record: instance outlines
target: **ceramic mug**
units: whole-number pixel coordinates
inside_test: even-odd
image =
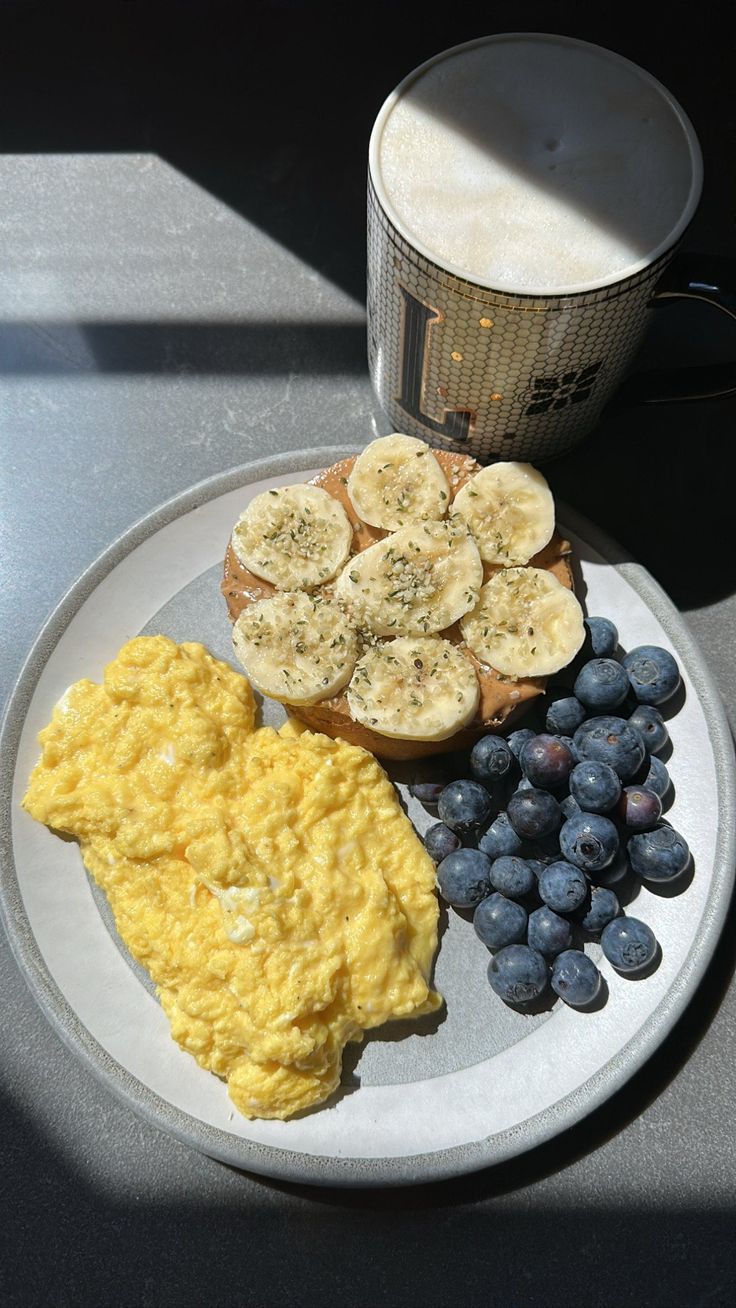
[[[369,146],[368,223],[368,358],[374,390],[393,427],[450,450],[464,449],[483,462],[508,458],[542,462],[565,452],[589,432],[628,371],[658,303],[684,296],[704,299],[735,317],[733,299],[705,274],[675,256],[701,196],[702,157],[693,127],[674,97],[646,71],[608,50],[566,37],[521,33],[488,37],[446,50],[410,73],[386,100],[375,122]],[[635,383],[640,401],[732,393],[733,371],[693,369],[694,379],[663,376]]]

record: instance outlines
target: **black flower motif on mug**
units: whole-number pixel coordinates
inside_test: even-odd
[[[534,377],[532,384],[532,401],[525,410],[527,416],[564,408],[569,404],[580,403],[590,396],[598,373],[603,363],[603,359],[580,370],[569,371],[557,377]]]

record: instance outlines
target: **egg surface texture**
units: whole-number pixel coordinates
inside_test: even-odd
[[[119,934],[130,952],[150,972],[176,1041],[202,1065],[226,1080],[231,1100],[246,1117],[284,1118],[320,1103],[338,1087],[344,1045],[389,1019],[414,1017],[438,1008],[442,1000],[429,986],[439,918],[433,865],[400,806],[394,788],[372,755],[357,747],[294,727],[254,729],[254,699],[248,681],[198,645],[157,636],[133,638],[106,668],[102,686],[84,679],[68,689],[39,738],[43,753],[30,779],[23,806],[37,820],[78,838],[86,866],[110,899]]]

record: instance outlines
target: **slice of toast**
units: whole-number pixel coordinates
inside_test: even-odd
[[[476,716],[469,725],[448,739],[440,741],[394,739],[378,733],[351,718],[345,692],[310,706],[286,705],[288,713],[311,729],[361,746],[380,757],[403,760],[423,757],[471,746],[480,736],[512,729],[533,700],[544,692],[548,679],[542,677],[513,679],[502,676],[487,664],[481,664],[466,647],[462,650],[475,667],[480,689],[480,701]],[[238,560],[228,542],[221,586],[232,622],[251,603],[275,595],[275,588],[246,569]],[[341,502],[353,526],[354,538],[353,555],[391,533],[363,523],[352,505],[348,493],[347,481],[355,459],[348,458],[328,467],[312,480]],[[530,566],[548,569],[569,589],[573,588],[569,543],[556,531],[548,545],[530,560]],[[440,450],[432,450],[448,479],[451,501],[467,480],[480,470],[480,465],[468,456]],[[441,634],[454,643],[463,644],[457,624]],[[498,570],[497,566],[484,564],[484,582]]]

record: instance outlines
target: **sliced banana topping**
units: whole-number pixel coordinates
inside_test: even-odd
[[[331,697],[343,688],[351,678],[358,652],[357,634],[336,601],[300,592],[285,592],[249,605],[240,615],[233,627],[233,644],[236,656],[253,684],[263,694],[287,704],[306,705]]]
[[[232,533],[232,547],[240,564],[281,591],[313,588],[335,577],[348,558],[353,538],[352,526],[341,504],[321,488],[305,484],[295,484],[261,493],[253,499],[240,517]]]
[[[366,627],[379,636],[429,634],[443,630],[475,606],[482,581],[482,565],[476,544],[460,520],[414,524],[374,544],[351,559],[340,575],[335,588],[337,597],[343,602],[358,627]]]
[[[582,609],[574,594],[546,570],[528,567],[502,569],[482,588],[478,606],[461,621],[461,631],[466,644],[476,657],[502,674],[511,677],[546,676],[558,671],[569,663],[582,645],[585,633]]]
[[[506,567],[525,564],[548,543],[554,533],[555,515],[553,496],[545,479],[531,464],[514,462],[499,462],[483,468],[463,486],[453,501],[453,512],[461,515],[475,538],[482,558],[486,562]]]
[[[372,441],[357,458],[348,479],[348,494],[359,516],[371,526],[395,531],[412,522],[441,519],[446,515],[450,497],[449,485],[440,464],[425,442],[407,435],[396,433]]]
[[[380,734],[401,739],[446,740],[474,718],[479,702],[479,684],[471,662],[455,645],[440,637],[402,637],[391,641],[381,642],[369,649],[357,662],[347,693],[348,704],[353,718]]]

